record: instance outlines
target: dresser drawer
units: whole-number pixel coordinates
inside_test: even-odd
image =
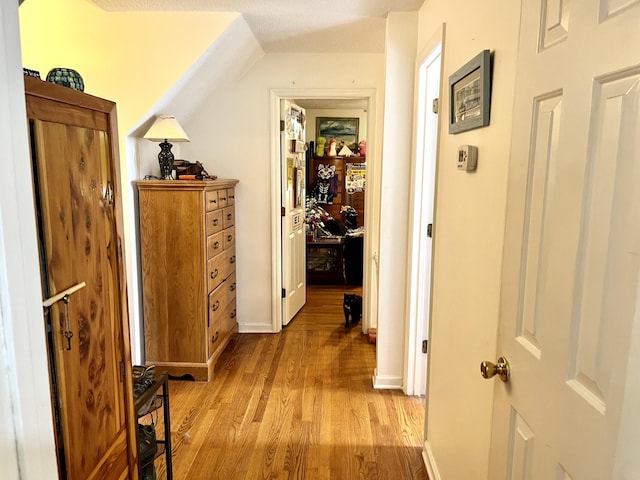
[[[235,189],[233,188],[228,188],[227,191],[227,205],[230,206],[234,205],[235,203]]]
[[[218,191],[218,203],[220,208],[224,208],[228,206],[228,200],[227,189],[223,189]]]
[[[206,191],[205,197],[206,207],[207,212],[215,210],[219,208],[218,190],[211,191]]]
[[[207,236],[218,232],[223,229],[223,210],[216,210],[206,213],[206,230]]]
[[[220,330],[226,334],[230,333],[234,329],[237,322],[237,317],[236,302],[234,298],[233,301],[227,305],[222,314],[220,318]]]
[[[207,236],[207,259],[210,259],[222,252],[226,242],[224,240],[225,237],[222,231],[212,235]]]
[[[221,283],[214,291],[209,294],[209,324],[217,323],[219,326],[219,319],[226,307],[233,299],[229,294],[230,293],[228,288],[226,282]]]
[[[226,270],[225,271],[227,277],[229,275],[235,271],[236,255],[236,251],[235,247],[226,250],[225,249],[223,253],[225,257],[225,266]]]
[[[227,228],[235,224],[235,210],[234,206],[230,206],[223,209],[223,228]]]
[[[208,331],[209,350],[208,355],[211,355],[219,345],[219,340],[221,340],[221,329],[222,325],[219,317],[217,321],[212,321],[209,326]]]
[[[230,300],[235,298],[236,294],[237,285],[236,284],[236,274],[234,270],[229,276],[223,285],[223,287],[227,290],[227,294]]]
[[[235,245],[235,227],[232,226],[223,230],[222,234],[222,238],[224,246],[224,249],[229,249],[234,247]]]
[[[223,252],[207,261],[207,291],[211,292],[226,278],[228,270],[227,266],[228,262],[227,255]]]

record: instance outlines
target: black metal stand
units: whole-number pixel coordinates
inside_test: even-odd
[[[162,399],[164,434],[164,439],[156,439],[157,444],[163,444],[166,464],[166,480],[173,480],[172,471],[172,458],[170,419],[168,380],[168,374],[164,372],[155,378],[154,382],[145,390],[143,394],[136,398],[134,404],[137,414],[140,408],[150,402],[161,386],[161,391],[160,396]],[[158,406],[156,406],[138,417],[143,416],[155,410]]]

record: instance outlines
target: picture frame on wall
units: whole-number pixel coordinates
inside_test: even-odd
[[[359,118],[322,117],[317,117],[316,122],[316,137],[325,137],[328,145],[330,139],[335,138],[337,142],[336,148],[338,152],[343,146],[347,146],[353,153],[357,150],[359,130]]]
[[[490,121],[491,73],[491,54],[489,50],[483,50],[449,77],[450,106],[449,111],[449,134],[455,134],[489,125]]]

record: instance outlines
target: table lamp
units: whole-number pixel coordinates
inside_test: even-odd
[[[168,142],[190,142],[189,138],[174,116],[170,115],[159,115],[146,133],[143,138],[153,141],[160,142],[160,147],[161,151],[158,155],[158,159],[163,180],[173,180],[172,172],[173,168],[174,156],[171,150],[173,144]]]

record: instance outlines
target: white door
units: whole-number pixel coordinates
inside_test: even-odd
[[[631,356],[630,339],[638,323],[640,239],[640,3],[636,0],[523,1],[503,264],[502,293],[498,356],[505,356],[510,365],[510,382],[496,382],[489,479],[639,479],[640,472],[624,474],[622,460],[631,450],[636,459],[638,445],[627,445],[625,423],[640,431],[636,391],[626,385],[638,373],[628,369]]]
[[[283,276],[282,280],[283,292],[282,324],[286,326],[306,302],[306,238],[304,221],[305,217],[306,174],[305,167],[305,110],[287,100],[281,100],[281,137],[282,195],[282,268]]]
[[[434,102],[439,98],[441,70],[441,43],[442,33],[436,36],[438,44],[429,50],[418,68],[416,107],[415,156],[412,176],[413,180],[411,227],[411,260],[409,264],[410,273],[409,322],[404,392],[409,395],[425,395],[427,382],[427,355],[423,352],[422,341],[428,341],[431,304],[432,246],[432,229],[433,223],[438,124],[437,108],[434,109]]]

